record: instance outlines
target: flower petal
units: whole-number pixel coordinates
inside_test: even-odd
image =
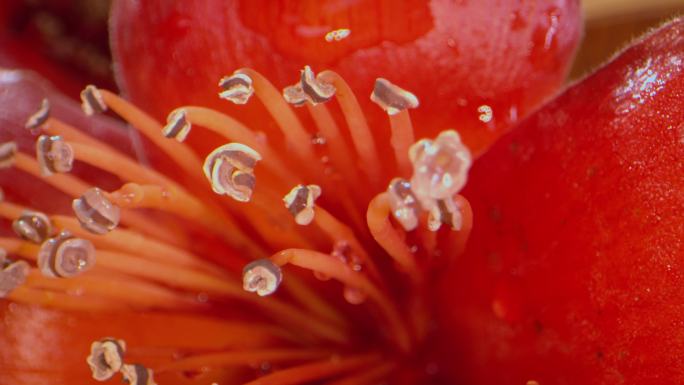
[[[217,81],[239,67],[252,67],[264,73],[279,87],[292,84],[303,65],[311,65],[315,70],[332,69],[343,75],[356,92],[377,131],[385,137],[389,124],[380,109],[368,100],[375,78],[383,77],[418,95],[421,106],[413,115],[420,136],[432,136],[446,128],[457,128],[475,153],[506,130],[510,125],[552,94],[562,82],[578,41],[580,28],[579,2],[573,0],[527,1],[488,1],[457,2],[436,0],[403,2],[376,0],[348,2],[314,0],[301,2],[262,0],[184,2],[119,0],[114,2],[111,35],[118,80],[133,101],[162,117],[179,105],[193,103],[230,111],[262,130],[271,130],[254,104],[238,109],[217,98]],[[351,33],[338,41],[325,38],[327,32],[348,29]]]
[[[684,337],[684,249],[682,242],[684,229],[684,19],[679,19],[644,38],[594,75],[575,86],[535,114],[497,144],[474,166],[466,193],[475,214],[475,225],[466,254],[454,267],[442,299],[449,304],[446,320],[456,352],[449,363],[464,383],[494,384],[527,382],[600,384],[611,383],[683,383]]]

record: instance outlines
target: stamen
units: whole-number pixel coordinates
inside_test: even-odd
[[[15,142],[5,142],[0,144],[0,169],[4,169],[12,167],[14,164],[16,159],[17,147]]]
[[[82,109],[85,114],[89,116],[93,115],[96,113],[101,113],[107,111],[107,105],[104,100],[102,95],[98,89],[94,85],[89,85],[81,92],[80,96],[82,101]]]
[[[187,137],[192,127],[190,123],[187,121],[185,111],[181,109],[182,110],[175,110],[169,115],[167,119],[167,123],[162,130],[162,134],[166,137],[175,139],[179,142],[183,142]]]
[[[321,188],[317,185],[296,185],[283,199],[286,207],[294,217],[297,224],[302,225],[308,225],[314,220],[314,202],[321,194]]]
[[[409,150],[409,157],[413,165],[414,171],[411,181],[412,190],[425,209],[430,210],[436,200],[448,199],[461,190],[467,181],[467,173],[471,164],[471,155],[468,149],[461,141],[460,137],[456,131],[450,130],[439,134],[435,140],[423,139],[415,143]]]
[[[73,200],[72,207],[77,218],[83,228],[95,234],[105,234],[111,231],[118,225],[120,218],[120,208],[112,203],[99,188],[91,188],[84,193],[80,198]]]
[[[123,381],[130,385],[156,385],[153,376],[153,371],[140,364],[127,364],[122,366],[121,372],[123,376]]]
[[[73,237],[69,232],[62,231],[58,236],[47,240],[42,244],[38,253],[38,257],[37,264],[43,274],[50,277],[58,277],[69,278],[80,274],[92,268],[95,263],[95,249],[91,242],[87,240]]]
[[[30,265],[26,262],[21,260],[12,262],[6,259],[6,252],[4,249],[0,249],[0,298],[4,298],[11,292],[24,283],[30,270]]]
[[[206,159],[203,168],[205,175],[210,182],[214,192],[221,195],[228,195],[238,201],[247,202],[250,200],[256,181],[253,171],[256,164],[261,158],[259,153],[247,146],[239,143],[229,143],[216,149],[209,154]]]
[[[407,231],[413,231],[418,225],[418,218],[420,210],[419,204],[411,189],[411,184],[406,180],[399,178],[395,178],[390,183],[387,191],[392,214],[394,217],[402,226]]]
[[[251,292],[255,292],[260,296],[266,296],[275,292],[282,281],[282,273],[280,267],[272,262],[270,259],[258,259],[246,265],[243,270],[243,287],[245,291]]]
[[[382,78],[376,79],[374,89],[370,97],[372,101],[377,104],[390,115],[396,115],[401,111],[410,108],[415,108],[419,106],[419,102],[415,95],[395,85],[386,79]]]
[[[25,211],[21,216],[13,221],[12,226],[13,229],[16,234],[23,239],[30,241],[37,244],[41,244],[52,235],[52,225],[50,219],[44,214],[39,212]]]
[[[444,224],[457,231],[461,229],[463,220],[459,208],[457,207],[452,199],[437,200],[436,203],[430,210],[428,218],[428,229],[433,232],[438,231],[442,224]]]
[[[283,96],[287,102],[296,106],[302,106],[307,102],[314,105],[327,102],[335,95],[335,86],[318,80],[309,66],[305,66],[301,72],[300,81],[294,85],[287,87],[283,90]]]
[[[234,73],[233,75],[224,77],[219,81],[219,86],[222,90],[219,94],[220,98],[227,100],[240,105],[246,104],[254,93],[254,89],[252,85],[252,79],[247,74],[241,73]]]
[[[36,154],[42,176],[49,176],[55,173],[66,173],[72,170],[74,158],[74,153],[71,145],[67,143],[59,136],[53,136],[41,135],[36,142]]]
[[[158,372],[174,370],[178,371],[183,370],[188,370],[211,367],[225,367],[231,365],[249,365],[255,362],[268,362],[272,363],[279,362],[294,361],[314,359],[320,359],[330,354],[329,352],[308,348],[302,349],[270,349],[248,350],[204,354],[183,358],[162,367],[157,370]]]
[[[90,367],[94,379],[98,381],[105,381],[109,379],[122,369],[123,365],[123,360],[126,346],[124,341],[111,338],[107,338],[91,343],[91,352],[86,361]]]
[[[32,115],[28,119],[25,124],[25,128],[32,131],[38,128],[44,124],[48,119],[50,115],[50,104],[48,99],[44,98],[41,103],[40,108]]]
[[[351,30],[350,30],[346,28],[340,28],[342,29],[333,30],[326,33],[325,37],[325,41],[327,42],[340,41],[346,38],[351,34]]]

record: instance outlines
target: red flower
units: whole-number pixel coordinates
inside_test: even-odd
[[[681,221],[680,166],[683,21],[672,22],[626,51],[613,62],[525,119],[476,161],[463,194],[459,195],[472,159],[553,93],[562,81],[579,36],[577,3],[552,0],[546,3],[352,2],[205,1],[196,3],[122,0],[114,3],[111,36],[118,80],[129,101],[91,85],[81,94],[87,116],[33,75],[7,70],[0,73],[1,112],[7,128],[0,133],[0,182],[6,194],[0,212],[7,225],[0,244],[9,254],[0,264],[3,326],[0,330],[0,383],[90,383],[121,375],[131,383],[190,384],[232,383],[287,384],[329,381],[336,384],[390,383],[614,383],[680,382],[681,319],[679,273]],[[135,129],[99,113],[110,109]]]

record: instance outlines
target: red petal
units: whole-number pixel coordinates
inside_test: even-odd
[[[579,6],[575,0],[527,1],[474,1],[470,2],[369,0],[349,2],[311,0],[302,2],[263,0],[212,0],[197,2],[152,0],[148,1],[119,0],[114,3],[111,38],[120,83],[133,101],[162,117],[181,104],[201,104],[225,110],[239,111],[217,99],[217,81],[237,68],[248,66],[263,72],[280,88],[293,83],[303,65],[312,65],[315,71],[331,68],[341,73],[356,91],[378,132],[389,125],[378,107],[368,101],[374,78],[384,77],[417,94],[422,105],[413,115],[421,135],[432,135],[448,127],[457,127],[473,150],[477,151],[505,131],[508,126],[553,93],[562,82],[578,41],[580,26]],[[338,42],[327,43],[324,38],[326,33],[341,28],[351,29],[349,37]],[[263,130],[269,130],[258,119],[253,103],[242,116]],[[493,108],[493,121],[483,124],[478,109],[482,104]]]
[[[450,312],[446,319],[454,351],[449,365],[464,383],[491,384],[524,384],[531,379],[543,384],[617,384],[684,383],[684,274],[684,103],[684,19],[680,19],[655,32],[619,56],[614,62],[573,88],[524,122],[519,128],[496,144],[474,167],[466,195],[473,206],[475,226],[466,255],[456,265],[445,292]]]

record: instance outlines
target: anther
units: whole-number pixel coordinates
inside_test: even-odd
[[[309,66],[305,66],[301,73],[300,80],[297,84],[287,87],[283,91],[283,96],[287,102],[297,106],[301,106],[307,102],[315,105],[329,101],[334,95],[336,91],[335,87],[331,84],[325,82],[319,81]]]
[[[219,97],[223,99],[228,100],[236,104],[246,104],[254,92],[252,80],[247,74],[237,73],[230,76],[223,77],[219,82],[219,87],[223,90],[219,93]]]
[[[89,85],[81,92],[80,96],[82,101],[82,110],[86,115],[90,116],[96,113],[101,113],[107,110],[107,106],[100,92],[94,85]]]
[[[409,150],[409,157],[413,166],[413,175],[410,182],[412,190],[425,209],[429,210],[434,204],[435,200],[449,199],[463,188],[467,179],[467,174],[472,162],[470,153],[466,146],[462,143],[460,137],[456,131],[450,130],[439,134],[435,140],[423,139],[415,143]]]
[[[13,221],[12,226],[15,233],[21,238],[37,244],[43,243],[46,239],[50,237],[52,233],[52,225],[50,220],[45,214],[38,212],[24,211],[21,216]]]
[[[123,376],[123,381],[130,385],[156,385],[153,376],[153,371],[145,366],[138,364],[126,364],[122,366],[121,372]]]
[[[72,207],[77,218],[83,228],[95,234],[105,234],[112,230],[118,225],[120,218],[120,208],[110,201],[100,189],[95,187],[87,190],[81,197],[73,200]]]
[[[394,115],[405,109],[411,108],[415,108],[419,106],[419,101],[415,95],[395,85],[386,79],[382,78],[377,78],[375,82],[374,89],[371,94],[370,99],[377,104],[390,115]]]
[[[123,365],[123,360],[126,346],[124,341],[111,338],[105,338],[91,343],[91,351],[86,360],[91,369],[93,378],[98,381],[105,381],[109,379],[122,369]]]
[[[13,290],[24,283],[30,270],[30,267],[28,263],[24,261],[17,261],[13,262],[6,259],[6,251],[0,248],[0,298],[4,298]]]
[[[79,275],[93,267],[95,263],[95,249],[92,243],[88,240],[74,237],[66,231],[62,231],[58,236],[47,240],[42,244],[38,254],[38,266],[43,274],[50,277],[58,277],[67,278]]]
[[[32,130],[36,129],[41,126],[46,122],[49,117],[50,113],[50,104],[48,99],[44,98],[41,103],[40,107],[37,112],[30,116],[25,124],[25,128]]]
[[[321,188],[317,185],[296,185],[283,199],[286,207],[294,217],[297,224],[302,225],[307,225],[311,223],[314,218],[314,202],[321,194]]]
[[[239,143],[230,143],[216,149],[208,155],[205,160],[203,168],[205,175],[210,182],[213,190],[218,194],[230,196],[236,200],[243,202],[249,201],[255,186],[256,181],[253,171],[256,164],[261,158],[259,153],[247,146]]]
[[[260,296],[266,296],[275,292],[282,281],[282,273],[280,267],[274,263],[269,259],[258,259],[246,265],[243,270],[243,287],[245,291],[251,292],[255,292]]]
[[[0,169],[8,168],[12,167],[15,161],[15,157],[17,150],[17,146],[15,142],[5,142],[0,144]]]
[[[327,42],[340,41],[348,37],[351,33],[350,29],[343,28],[339,29],[328,32],[325,36],[326,43]]]
[[[388,189],[389,203],[394,217],[406,231],[414,230],[418,225],[418,219],[420,210],[420,206],[416,198],[411,189],[411,185],[406,179],[396,178],[390,182]]]
[[[187,119],[185,110],[179,109],[180,110],[175,110],[170,113],[167,118],[167,123],[162,130],[162,134],[166,137],[175,139],[179,142],[183,142],[187,137],[192,127],[191,123]]]
[[[431,231],[438,231],[442,224],[449,226],[453,230],[459,231],[462,227],[462,215],[460,210],[453,201],[452,199],[448,199],[444,200],[437,200],[435,204],[430,208],[428,218],[428,229]]]
[[[36,142],[36,153],[42,175],[47,176],[57,173],[65,173],[71,171],[74,159],[74,153],[72,147],[59,136],[53,136],[41,135]]]

